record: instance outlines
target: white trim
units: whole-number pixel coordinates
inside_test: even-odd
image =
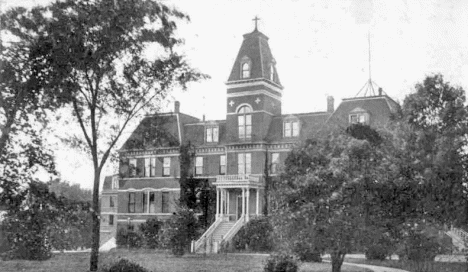
[[[126,189],[122,189],[118,191],[121,192],[141,192],[150,191],[148,192],[155,191],[162,191],[160,192],[169,191],[180,191],[180,188],[167,188],[167,187],[156,189],[149,187],[144,187],[146,188],[138,189],[132,188]]]
[[[270,80],[264,82],[265,78],[259,77],[261,78],[257,78],[253,79],[254,78],[244,80],[236,81],[236,83],[234,83],[226,82],[227,88],[227,90],[245,87],[248,87],[258,85],[262,85],[268,87],[281,94],[283,94],[283,90],[279,87],[274,85],[274,84],[278,84]],[[262,80],[260,81],[252,81],[256,79],[258,80]],[[273,82],[272,83],[268,82],[269,81]]]
[[[262,89],[260,90],[246,91],[230,93],[227,93],[227,98],[239,97],[244,96],[257,95],[262,94],[268,96],[277,100],[281,102],[281,96],[280,96],[273,94],[267,90],[264,90]]]
[[[264,110],[260,110],[256,111],[252,111],[247,114],[254,113],[263,113],[261,112],[268,114],[272,116],[276,116],[275,115],[271,113]],[[227,115],[236,115],[240,114],[236,112],[238,111],[230,113],[227,113]]]
[[[243,103],[237,106],[235,111],[237,115],[239,110],[239,109],[244,106],[248,106],[246,107],[250,108],[251,111],[246,113],[241,113],[244,114],[250,114],[248,113],[253,112],[253,108],[250,104],[246,103]]]
[[[122,178],[122,180],[141,180],[158,179],[166,179],[170,180],[173,179],[173,180],[181,178],[180,177],[172,176],[157,176],[159,177],[153,176],[155,177],[132,177]]]
[[[151,154],[146,154],[142,155],[129,156],[125,157],[130,159],[133,158],[139,159],[137,158],[143,158],[160,157],[175,157],[181,155],[179,154],[159,154],[155,155]]]
[[[261,67],[262,77],[265,78],[264,72],[263,59],[262,48],[261,43],[261,39],[258,39],[259,46],[260,56],[260,61]]]

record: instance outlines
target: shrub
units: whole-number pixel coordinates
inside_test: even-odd
[[[374,244],[376,245],[371,245],[366,248],[365,251],[365,255],[366,259],[371,260],[384,260],[388,257],[387,256],[391,255],[391,251],[386,245],[378,244]]]
[[[433,261],[435,257],[442,250],[438,242],[436,237],[430,236],[421,231],[417,233],[413,233],[406,238],[403,242],[403,245],[398,252],[399,258],[404,260],[421,261]]]
[[[269,251],[273,249],[273,240],[271,236],[273,230],[272,226],[269,221],[267,217],[261,217],[263,218],[254,219],[250,221],[244,226],[240,229],[238,233],[234,236],[233,240],[234,246],[237,250],[242,250],[248,248],[254,251]]]
[[[116,242],[118,247],[122,247],[139,248],[142,246],[142,238],[140,234],[136,232],[129,230],[123,229],[119,229],[117,233]]]
[[[142,235],[144,247],[148,248],[153,249],[160,247],[161,247],[160,234],[161,228],[163,224],[164,223],[160,221],[155,218],[150,218],[152,219],[149,219],[144,223],[139,226],[139,229]]]
[[[150,271],[146,269],[138,264],[122,258],[118,261],[110,265],[106,265],[101,268],[99,272],[148,272]]]
[[[309,262],[322,262],[321,253],[319,249],[318,249],[314,246],[312,246],[307,243],[300,241],[299,241],[295,243],[292,249],[293,253],[298,257],[300,261]]]
[[[189,248],[192,240],[195,240],[199,235],[199,226],[198,221],[193,210],[186,208],[180,208],[177,213],[171,216],[171,217],[163,227],[161,231],[161,238],[163,247],[167,247],[171,249],[174,255],[178,256],[182,256]]]
[[[298,270],[298,265],[296,259],[290,255],[283,253],[278,253],[272,255],[268,258],[264,267],[264,271],[267,272],[297,272]]]

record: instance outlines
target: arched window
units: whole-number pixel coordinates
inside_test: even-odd
[[[242,65],[242,78],[249,78],[250,76],[250,63],[248,62],[244,62]]]
[[[270,80],[274,81],[274,75],[275,73],[274,66],[272,63],[270,66]]]
[[[251,108],[247,106],[242,106],[238,111],[238,125],[239,139],[245,140],[246,139],[250,139],[251,137],[252,125],[252,121]]]

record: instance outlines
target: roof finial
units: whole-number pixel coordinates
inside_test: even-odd
[[[259,19],[256,15],[255,18],[252,20],[255,21],[255,30],[257,30],[257,24],[260,19],[260,17]]]

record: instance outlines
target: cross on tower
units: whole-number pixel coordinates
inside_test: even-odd
[[[252,20],[255,21],[255,30],[257,30],[257,24],[260,19],[260,17],[259,19],[256,15],[255,18]]]

